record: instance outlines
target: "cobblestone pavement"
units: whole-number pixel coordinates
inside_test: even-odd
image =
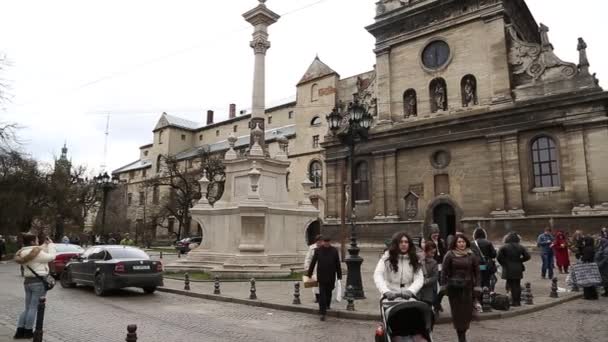
[[[146,295],[137,290],[119,291],[107,297],[96,297],[89,288],[65,289],[59,287],[49,292],[45,323],[45,340],[49,342],[95,342],[124,341],[127,324],[138,324],[139,342],[196,341],[326,341],[330,335],[332,342],[351,341],[371,341],[375,323],[331,318],[326,322],[320,322],[316,316],[257,308],[233,304],[202,300],[164,293]],[[499,321],[487,321],[473,324],[469,340],[475,342],[525,342],[558,340],[568,342],[586,342],[605,341],[608,334],[608,299],[603,298],[599,301],[590,302],[579,300],[537,313]],[[23,305],[23,289],[16,264],[0,264],[0,338],[4,341],[9,329],[14,329],[16,318]],[[450,325],[441,325],[436,328],[435,341],[455,341],[455,335]]]

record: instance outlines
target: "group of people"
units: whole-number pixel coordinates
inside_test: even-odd
[[[608,297],[608,227],[602,227],[597,238],[589,235],[584,235],[581,230],[576,230],[570,239],[562,230],[553,235],[551,228],[547,227],[543,233],[538,236],[537,241],[537,245],[541,251],[542,264],[541,273],[543,279],[546,275],[549,279],[553,278],[554,271],[554,267],[557,266],[559,273],[568,274],[569,279],[583,278],[587,279],[595,275],[598,279],[594,282],[585,282],[588,286],[583,286],[584,298],[591,300],[598,299],[598,295],[596,284],[601,285],[604,289],[602,296]],[[570,261],[570,252],[573,253],[578,264],[571,268]],[[588,274],[591,270],[596,271],[600,275]],[[572,287],[578,287],[577,281],[572,281]],[[574,275],[570,274],[571,270],[581,274]]]

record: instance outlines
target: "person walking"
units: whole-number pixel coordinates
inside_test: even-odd
[[[380,294],[388,300],[393,300],[399,297],[405,299],[409,299],[417,294],[424,285],[424,276],[421,263],[416,253],[416,249],[412,240],[408,234],[404,232],[399,232],[393,235],[389,248],[382,256],[378,262],[373,275],[374,282]]]
[[[474,241],[472,250],[478,257],[480,261],[480,265],[481,287],[483,288],[488,287],[493,293],[494,289],[493,283],[491,281],[492,277],[496,271],[496,267],[495,260],[497,253],[491,241],[487,240],[487,233],[482,227],[477,227],[474,231],[473,235]]]
[[[130,238],[130,234],[128,233],[126,233],[124,237],[120,242],[120,245],[127,246],[132,246],[134,245],[134,241]]]
[[[570,248],[573,253],[574,253],[576,260],[580,260],[581,256],[582,258],[583,240],[584,236],[581,230],[576,230],[571,239],[570,244]]]
[[[431,224],[431,230],[430,235],[428,240],[434,242],[436,249],[436,253],[434,257],[437,262],[440,267],[444,257],[447,251],[447,245],[444,239],[440,235],[440,230],[437,224]]]
[[[48,263],[55,259],[56,253],[55,245],[50,238],[46,238],[43,244],[39,247],[38,236],[31,234],[23,234],[23,248],[18,251],[15,256],[15,261],[24,267],[25,310],[20,315],[17,324],[17,330],[14,336],[15,339],[29,339],[33,337],[33,328],[36,317],[39,299],[46,294],[45,286],[40,278],[45,278],[49,273]]]
[[[437,301],[437,296],[438,290],[437,286],[439,278],[438,264],[434,257],[436,254],[436,247],[434,241],[426,241],[424,249],[424,256],[422,260],[422,267],[424,279],[423,285],[418,294],[417,298],[434,308],[435,315],[439,312],[439,309]]]
[[[341,280],[342,276],[341,265],[338,251],[335,247],[331,246],[329,237],[321,237],[322,242],[320,247],[316,248],[314,253],[307,272],[308,277],[311,277],[316,265],[317,275],[317,280],[319,284],[319,306],[320,320],[325,322],[327,309],[330,308],[332,292],[334,288],[336,279]]]
[[[583,240],[583,253],[581,259],[581,263],[591,263],[595,261],[595,240],[590,236],[586,236]],[[598,300],[598,294],[596,286],[583,286],[583,298],[589,300]],[[587,275],[580,274],[576,274],[576,278],[583,278]]]
[[[555,241],[553,245],[553,249],[555,257],[556,265],[558,269],[560,274],[567,274],[570,264],[568,246],[568,239],[563,231],[558,231],[555,237]]]
[[[555,239],[551,232],[551,228],[546,226],[544,233],[540,234],[537,239],[537,246],[540,247],[541,251],[542,266],[541,269],[541,276],[544,280],[548,274],[548,279],[553,279],[553,271],[554,265],[553,261],[554,257],[553,248]]]
[[[316,237],[315,235],[314,241],[309,247],[309,248],[305,257],[304,266],[304,270],[308,270],[309,267],[312,260],[312,258],[316,249],[320,246],[322,242],[321,239],[321,235],[317,235]],[[315,303],[319,303],[319,287],[312,287],[312,291],[315,297]]]
[[[457,333],[459,342],[467,342],[466,333],[473,318],[474,304],[474,297],[481,293],[480,284],[480,277],[479,260],[471,250],[471,242],[462,234],[457,234],[454,238],[444,259],[442,269],[442,289],[440,292],[447,292],[449,300],[452,317],[453,325]]]
[[[521,306],[521,281],[525,268],[524,263],[531,259],[529,252],[520,244],[520,238],[514,231],[505,237],[505,244],[499,249],[497,259],[502,267],[502,277],[506,282],[506,287],[510,290],[512,303],[512,306]]]
[[[608,297],[608,238],[600,238],[600,244],[595,256],[595,262],[597,263],[602,279],[602,285],[604,290],[603,297]]]

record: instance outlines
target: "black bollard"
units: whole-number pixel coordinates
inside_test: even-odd
[[[43,340],[43,332],[44,318],[46,298],[43,296],[44,297],[40,297],[38,306],[37,311],[35,330],[33,340],[33,342],[42,342]]]
[[[189,274],[187,271],[185,274],[184,286],[184,290],[189,291],[190,291],[190,279]]]
[[[524,286],[521,291],[521,300],[524,304],[528,302],[529,293],[527,288]]]
[[[300,295],[300,284],[299,282],[295,282],[294,285],[294,297],[292,303],[297,305],[301,304]]]
[[[533,299],[533,295],[531,289],[531,284],[530,282],[526,282],[525,285],[525,287],[527,295],[525,300],[525,304],[528,305],[532,305],[534,304]]]
[[[346,306],[347,311],[355,311],[354,298],[353,294],[354,290],[352,285],[348,285],[346,289],[346,293],[347,307]]]
[[[493,311],[492,310],[491,303],[490,291],[488,287],[484,287],[483,289],[482,296],[482,310],[484,313]]]
[[[250,289],[250,294],[249,299],[254,300],[256,300],[257,299],[255,283],[255,278],[252,278],[250,281],[251,286]]]
[[[164,252],[160,251],[159,256],[160,259],[163,259],[163,253]]]
[[[558,287],[557,283],[558,281],[557,277],[554,277],[552,280],[550,296],[552,298],[558,298],[558,294],[557,289],[558,291]]]
[[[216,275],[214,278],[214,290],[213,294],[218,295],[222,294],[221,293],[220,288],[220,284],[219,277]]]
[[[137,342],[137,335],[136,333],[137,329],[137,325],[133,325],[128,325],[127,330],[128,332],[125,341],[128,342]]]

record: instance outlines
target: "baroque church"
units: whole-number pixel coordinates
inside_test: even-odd
[[[507,231],[515,230],[526,237],[535,236],[546,226],[567,230],[582,229],[592,233],[608,220],[608,94],[601,89],[587,59],[585,41],[581,38],[576,42],[580,59],[574,63],[561,60],[553,48],[548,27],[537,22],[523,0],[381,0],[376,3],[375,20],[365,29],[375,37],[376,64],[369,71],[344,79],[317,57],[297,84],[295,100],[266,109],[265,135],[270,152],[286,149],[291,165],[287,182],[291,197],[304,196],[301,184],[306,177],[313,181],[313,189],[307,194],[320,212],[318,221],[308,229],[307,240],[319,231],[338,238],[342,229],[341,216],[351,217],[344,209],[346,201],[354,200],[359,237],[366,243],[381,242],[398,230],[407,230],[413,235],[427,234],[430,223],[438,223],[443,236],[484,226],[493,238],[502,237]],[[158,155],[173,154],[188,167],[195,167],[190,160],[202,146],[220,154],[228,149],[228,136],[235,136],[235,148],[243,150],[248,146],[248,113],[238,114],[231,104],[227,121],[215,123],[209,111],[205,126],[164,113],[153,131],[153,143],[141,147],[139,160],[114,171],[126,184],[125,199],[129,221],[141,220],[141,207],[147,200],[141,186],[143,180],[158,171]],[[325,116],[335,108],[346,118],[348,104],[354,100],[363,103],[374,118],[368,137],[356,145],[354,161],[349,160],[348,150],[328,129]],[[352,176],[354,181],[353,198],[346,194]],[[129,197],[139,193],[139,204]],[[289,140],[288,147],[281,143],[283,136]]]

